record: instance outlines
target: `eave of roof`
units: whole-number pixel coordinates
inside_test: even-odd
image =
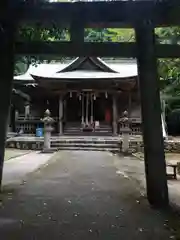
[[[92,79],[117,79],[132,78],[137,76],[138,75],[137,70],[137,64],[132,62],[128,63],[127,62],[118,64],[118,63],[111,64],[107,64],[99,58],[97,58],[98,63],[102,64],[106,67],[112,71],[107,72],[103,71],[87,70],[78,70],[70,71],[66,72],[65,69],[68,70],[71,66],[71,70],[78,65],[77,65],[72,68],[72,67],[76,62],[76,65],[79,58],[74,59],[70,64],[64,64],[60,63],[56,64],[38,64],[37,66],[33,66],[31,65],[28,70],[25,74],[19,76],[15,76],[14,79],[16,82],[20,82],[25,83],[29,82],[33,83],[34,82],[38,79],[51,80],[63,80]]]
[[[80,70],[82,71],[76,71],[60,73],[56,73],[49,76],[45,75],[31,75],[35,80],[42,79],[45,81],[57,80],[65,80],[63,81],[70,80],[83,80],[81,79],[88,80],[106,80],[110,79],[123,80],[128,78],[132,78],[138,76],[135,74],[131,75],[127,74],[117,73],[107,73],[95,71],[84,71]]]

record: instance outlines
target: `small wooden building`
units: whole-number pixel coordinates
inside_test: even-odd
[[[20,103],[14,103],[14,109],[12,114],[15,114],[14,126],[14,131],[21,129],[26,133],[35,133],[35,129],[42,125],[41,120],[47,107],[50,111],[55,121],[54,128],[54,134],[78,134],[87,130],[99,134],[117,134],[119,130],[118,123],[118,119],[122,116],[122,112],[127,110],[132,121],[132,132],[140,131],[141,116],[140,111],[140,105],[137,75],[137,63],[133,60],[110,60],[104,61],[97,57],[78,57],[72,61],[65,63],[38,64],[37,66],[30,66],[29,70],[24,75],[14,76],[14,88],[28,96],[26,99],[21,97]]]

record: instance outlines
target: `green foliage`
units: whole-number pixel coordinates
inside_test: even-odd
[[[170,113],[175,109],[176,109],[180,108],[180,60],[179,58],[177,59],[159,59],[158,64],[159,74],[162,85],[161,83],[161,96],[166,102],[166,113]],[[157,42],[161,43],[162,44],[179,44],[180,42],[180,27],[166,27],[164,28],[160,28],[156,29]]]
[[[157,28],[156,30],[156,34],[158,38],[158,41],[162,43],[176,44],[180,42],[180,27],[166,27],[162,28]]]
[[[17,75],[22,74],[28,70],[29,64],[29,58],[27,57],[16,57],[15,61],[14,74],[15,75]]]
[[[180,74],[180,59],[159,59],[159,74],[161,79],[164,80],[175,79],[179,78]]]
[[[111,28],[108,28],[109,32],[110,30],[110,35],[112,42],[134,42],[135,40],[135,33],[133,29],[123,29],[113,28],[115,29]]]
[[[169,79],[175,79],[179,78],[180,70],[180,59],[160,59],[159,62],[159,74],[161,78],[161,79],[169,81],[167,80]],[[160,28],[156,29],[156,33],[157,41],[158,42],[162,44],[176,44],[180,43],[180,27],[167,27],[163,28]]]
[[[37,24],[34,26],[32,26],[22,25],[19,30],[18,35],[18,39],[24,41],[69,41],[69,35],[67,29],[61,29],[53,25],[49,28],[42,27],[41,25]]]
[[[128,41],[126,42],[134,41],[135,39],[135,35],[133,30],[131,29],[127,29],[109,28],[99,28],[91,29],[93,28],[88,28],[86,29],[85,30],[85,41],[88,42],[121,42]]]

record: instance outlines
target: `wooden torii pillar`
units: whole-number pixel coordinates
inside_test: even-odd
[[[1,73],[0,80],[0,186],[1,186],[3,167],[4,161],[5,143],[6,139],[7,127],[8,115],[10,106],[11,98],[12,87],[14,67],[14,45],[15,27],[14,22],[16,22],[16,17],[10,5],[10,1],[5,0],[1,0],[0,19],[0,75]]]
[[[137,52],[137,57],[139,77],[139,82],[140,90],[143,127],[144,152],[145,156],[145,170],[146,176],[147,196],[149,201],[151,205],[158,207],[167,207],[169,202],[168,199],[168,193],[166,172],[166,168],[164,152],[164,145],[162,132],[161,115],[160,97],[158,84],[157,61],[155,54],[155,39],[154,28],[150,20],[146,20],[138,24],[135,30],[136,34]]]

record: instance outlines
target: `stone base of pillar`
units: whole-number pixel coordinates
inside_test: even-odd
[[[59,123],[59,135],[63,135],[63,124],[61,120]]]
[[[117,122],[113,121],[112,125],[113,129],[113,135],[117,135]]]
[[[90,119],[90,123],[93,124],[93,116],[91,116]]]
[[[44,149],[40,152],[45,153],[53,153],[59,150],[56,148],[52,148],[48,149],[42,148]]]

